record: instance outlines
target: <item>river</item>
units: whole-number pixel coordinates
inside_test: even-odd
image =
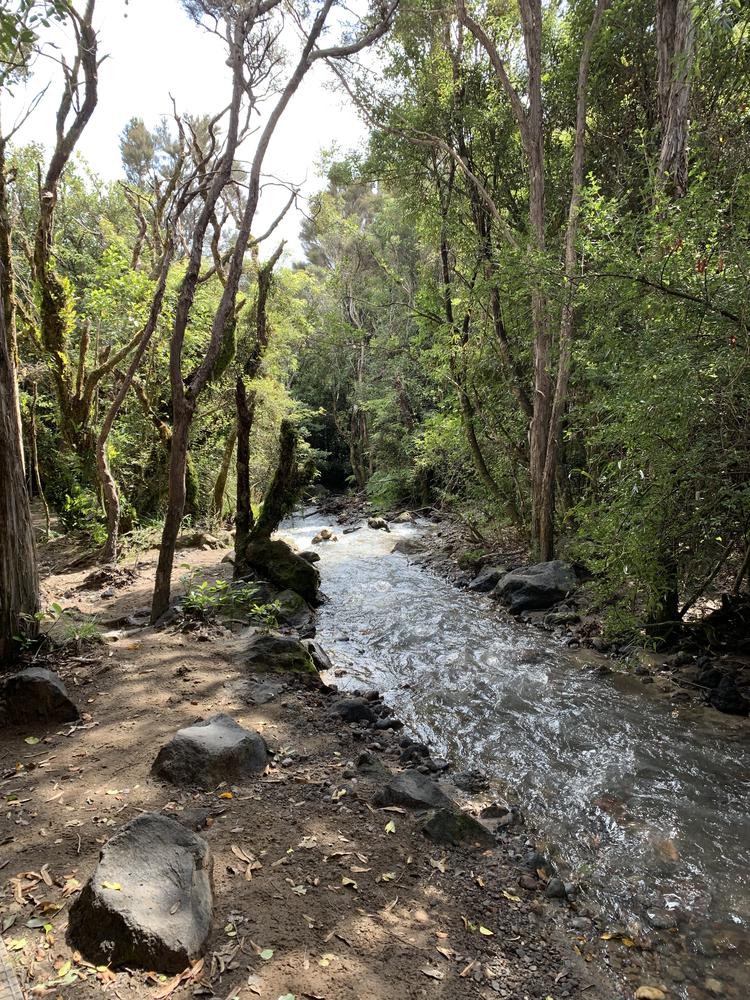
[[[391,551],[398,537],[418,537],[425,527],[393,526],[391,534],[365,528],[318,546],[323,591],[329,599],[319,612],[318,637],[336,665],[336,683],[343,687],[377,687],[410,730],[459,767],[476,767],[487,773],[505,795],[519,803],[532,828],[581,883],[606,920],[637,930],[678,917],[686,962],[721,977],[731,990],[747,988],[750,955],[750,733],[747,723],[706,710],[675,706],[634,679],[618,673],[602,677],[553,638],[502,613],[490,598],[465,592],[405,556]],[[304,549],[321,527],[336,527],[315,514],[288,521],[282,534]]]

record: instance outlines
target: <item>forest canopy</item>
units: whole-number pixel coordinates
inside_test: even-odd
[[[600,0],[452,3],[437,9],[418,0],[374,0],[346,12],[331,0],[307,4],[184,1],[185,14],[222,40],[229,70],[226,100],[207,115],[176,107],[171,117],[121,122],[121,178],[99,178],[79,153],[81,135],[95,127],[98,90],[109,66],[98,44],[95,0],[15,0],[0,13],[0,100],[33,81],[41,53],[56,52],[56,130],[44,145],[24,141],[23,123],[0,118],[0,468],[4,489],[0,526],[1,653],[10,654],[40,608],[30,507],[66,532],[82,532],[110,563],[144,530],[161,534],[152,620],[166,611],[179,530],[196,524],[233,526],[238,566],[252,534],[272,530],[273,483],[287,490],[279,516],[309,491],[360,489],[378,512],[438,506],[464,523],[484,545],[511,535],[534,562],[563,557],[588,569],[613,635],[670,629],[684,619],[718,578],[735,597],[746,590],[750,568],[750,9],[740,0]],[[320,66],[365,122],[369,139],[359,148],[322,151],[326,175],[318,193],[304,199],[289,176],[279,217],[260,223],[266,155],[277,125],[314,66]],[[284,245],[277,228],[285,214],[300,211],[299,247]],[[48,48],[62,24],[68,49]]]

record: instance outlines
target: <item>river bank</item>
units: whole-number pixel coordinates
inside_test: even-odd
[[[154,551],[122,566],[116,580],[92,582],[91,568],[58,568],[45,581],[46,602],[60,601],[115,627],[106,636],[107,647],[70,651],[57,666],[85,713],[81,726],[43,735],[41,745],[30,744],[25,729],[3,734],[5,759],[19,762],[2,776],[10,834],[0,858],[7,874],[2,905],[15,920],[4,932],[29,993],[57,992],[60,969],[66,970],[65,996],[99,987],[153,998],[170,988],[200,996],[321,997],[379,996],[396,997],[623,998],[657,996],[697,998],[742,996],[734,940],[706,923],[700,962],[670,919],[662,932],[642,935],[595,906],[589,892],[580,892],[563,865],[561,892],[548,857],[533,856],[545,845],[535,834],[534,785],[527,783],[528,824],[500,801],[494,820],[499,840],[493,851],[435,845],[423,833],[424,811],[402,806],[384,812],[372,801],[387,780],[378,763],[397,773],[406,765],[442,776],[443,763],[429,766],[402,741],[434,743],[427,753],[435,759],[445,752],[445,739],[433,740],[413,706],[420,689],[400,676],[395,687],[381,683],[390,709],[379,708],[370,724],[343,723],[331,709],[370,673],[371,654],[388,667],[380,619],[390,600],[388,580],[403,578],[413,601],[403,612],[419,607],[424,620],[413,625],[409,646],[417,649],[434,625],[423,596],[436,594],[430,573],[412,576],[405,556],[385,557],[396,537],[414,534],[408,524],[389,535],[364,528],[340,543],[321,546],[324,589],[332,599],[318,612],[318,635],[333,653],[343,695],[287,677],[269,679],[285,686],[261,705],[249,693],[242,650],[249,638],[213,621],[184,623],[178,615],[166,630],[139,627],[153,578]],[[66,913],[107,838],[134,814],[162,810],[200,827],[215,857],[216,917],[206,965],[178,985],[143,972],[91,969],[65,944]],[[274,753],[270,770],[250,787],[232,786],[206,794],[178,794],[151,778],[150,767],[158,750],[179,727],[221,711],[264,736]],[[487,754],[469,752],[446,730],[453,760],[470,775],[447,773],[449,795],[476,817],[499,796],[473,773],[486,766]],[[193,584],[231,577],[224,555],[197,536],[183,555]],[[536,675],[543,660],[522,634],[514,663]],[[341,587],[370,623],[353,635]],[[302,519],[287,528],[307,545],[320,525]],[[407,730],[380,727],[383,714],[403,716]],[[600,801],[598,813],[617,811],[618,801]],[[45,912],[52,913],[50,933],[37,925]],[[247,881],[248,855],[261,864]],[[465,727],[466,717],[458,704],[449,710]],[[445,731],[447,716],[434,717]]]
[[[137,626],[153,574],[153,553],[147,553],[133,566],[123,565],[117,587],[80,589],[91,568],[53,574],[45,580],[46,599],[70,606],[73,591],[80,615],[97,609],[101,621],[131,621],[105,635],[106,645],[83,645],[49,659],[83,713],[80,723],[31,732],[31,727],[3,727],[0,743],[3,767],[2,897],[3,937],[27,996],[85,997],[101,990],[118,996],[161,998],[173,996],[355,998],[580,997],[604,1000],[623,996],[589,941],[566,934],[567,905],[544,896],[544,884],[533,871],[534,892],[518,890],[519,863],[501,851],[430,843],[422,831],[424,810],[400,806],[380,809],[372,802],[390,771],[399,772],[404,733],[341,721],[334,711],[336,692],[293,675],[255,676],[242,661],[249,636],[213,622],[184,629],[179,621],[162,630]],[[201,833],[214,857],[215,916],[205,960],[180,980],[133,968],[95,967],[65,941],[69,909],[92,871],[103,843],[121,826],[144,812],[163,812]],[[157,752],[178,728],[219,712],[227,713],[242,725],[263,735],[273,755],[268,771],[254,782],[200,793],[167,787],[149,773]],[[187,551],[183,558],[203,579],[227,579],[231,570],[220,551]]]

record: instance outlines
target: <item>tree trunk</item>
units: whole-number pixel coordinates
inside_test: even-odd
[[[250,438],[254,416],[255,400],[255,392],[248,396],[245,386],[244,379],[241,375],[236,382],[237,436],[236,488],[235,553],[234,576],[242,576],[247,568],[246,551],[254,525],[251,501],[250,484]]]
[[[177,540],[184,512],[186,493],[186,475],[189,429],[192,416],[191,410],[184,404],[175,407],[174,420],[170,448],[169,479],[169,492],[166,515],[162,533],[161,545],[157,567],[150,620],[153,625],[169,608],[171,589],[171,577]]]
[[[214,487],[212,503],[212,513],[220,518],[222,514],[225,490],[237,438],[237,432],[236,427],[231,430],[226,442],[218,475]]]
[[[37,631],[37,622],[33,618],[40,606],[37,563],[28,492],[25,481],[15,360],[6,328],[6,314],[0,281],[0,482],[3,486],[0,490],[0,665],[9,663],[17,649],[18,637],[34,637]]]
[[[657,0],[656,15],[656,35],[658,70],[658,101],[661,126],[661,145],[658,170],[658,185],[664,188],[670,198],[682,198],[688,191],[688,151],[691,78],[695,52],[695,35],[691,0]]]
[[[284,517],[291,513],[312,473],[311,465],[299,466],[297,461],[298,451],[298,439],[296,430],[290,419],[283,419],[281,425],[279,439],[279,457],[276,472],[264,499],[260,514],[251,533],[251,540],[266,540],[277,529]]]

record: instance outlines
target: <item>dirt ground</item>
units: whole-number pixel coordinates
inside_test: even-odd
[[[268,704],[254,705],[241,654],[248,637],[214,625],[187,632],[175,624],[160,631],[119,625],[102,644],[75,649],[55,665],[84,714],[80,723],[38,732],[5,727],[0,736],[0,908],[3,936],[26,994],[77,998],[100,992],[162,1000],[169,995],[310,1000],[509,998],[516,1000],[611,999],[634,996],[636,985],[655,982],[633,965],[627,986],[617,986],[602,959],[603,943],[564,930],[574,914],[564,905],[518,887],[520,868],[501,849],[481,852],[434,847],[423,837],[418,813],[376,809],[370,802],[381,781],[351,774],[352,763],[367,746],[394,770],[400,733],[362,733],[330,719],[331,692],[287,676],[284,689]],[[146,970],[94,968],[66,944],[67,909],[95,866],[100,847],[116,829],[142,811],[166,810],[201,830],[214,855],[215,925],[206,958],[174,980]],[[261,732],[276,756],[267,774],[245,785],[191,795],[151,779],[149,769],[159,749],[179,727],[218,712],[227,712],[242,725]],[[44,581],[45,600],[98,615],[101,624],[135,621],[148,604],[157,553],[141,555],[136,573],[80,589],[92,566],[51,574]],[[221,551],[192,551],[177,556],[210,579],[229,575]],[[49,569],[64,563],[66,554],[50,555]]]

